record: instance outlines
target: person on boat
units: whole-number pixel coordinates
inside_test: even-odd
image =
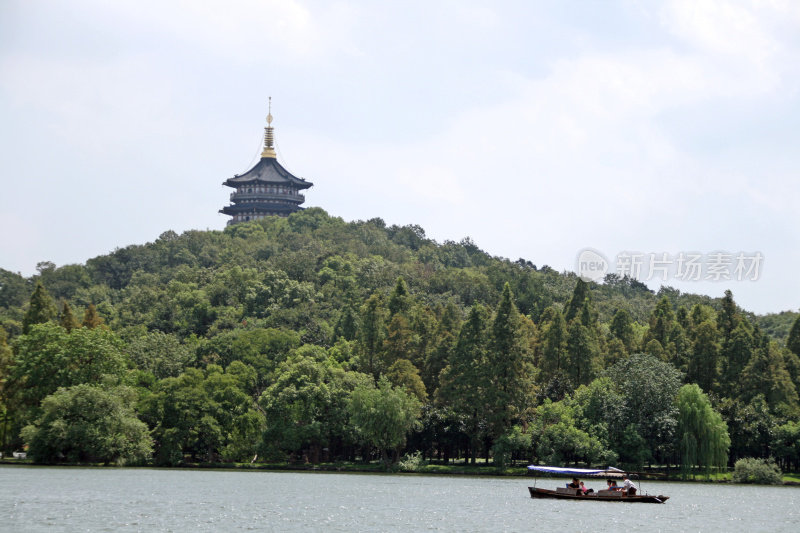
[[[579,485],[583,495],[589,494],[594,492],[594,489],[588,488],[585,485],[583,481],[580,481]]]
[[[618,487],[616,481],[608,478],[607,482],[607,486],[608,486],[607,490],[617,491],[621,491],[623,489],[620,487]]]
[[[581,489],[581,482],[577,479],[579,478],[573,478],[571,483],[567,484],[567,488]]]
[[[635,496],[637,491],[637,487],[630,479],[626,473],[623,477],[623,490],[626,495],[631,496]]]

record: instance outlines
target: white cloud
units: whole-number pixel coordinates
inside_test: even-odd
[[[168,2],[148,0],[123,0],[114,2],[97,1],[96,7],[101,21],[110,15],[133,24],[139,32],[155,32],[160,40],[168,36],[195,48],[197,55],[223,55],[229,60],[249,65],[263,63],[291,64],[298,62],[316,62],[342,52],[355,53],[354,47],[350,44],[348,35],[356,13],[349,5],[341,3],[310,7],[309,3],[296,0],[237,0],[229,2],[218,2],[206,0],[181,0]]]
[[[687,0],[672,0],[666,4],[663,13],[665,23],[672,30],[700,50],[729,56],[736,61],[748,61],[755,64],[763,63],[775,54],[779,46],[764,26],[764,21],[758,17],[758,3],[712,0],[699,1]],[[770,5],[764,5],[765,9],[770,9]]]

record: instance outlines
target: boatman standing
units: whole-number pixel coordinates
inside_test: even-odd
[[[623,490],[625,494],[631,496],[635,495],[637,491],[637,487],[629,478],[627,474],[623,474]]]

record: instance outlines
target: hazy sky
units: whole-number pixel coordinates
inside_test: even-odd
[[[606,257],[613,272],[622,252],[641,252],[646,267],[651,253],[675,270],[680,254],[700,256],[698,278],[721,277],[723,281],[680,281],[673,270],[646,282],[656,290],[660,283],[717,297],[730,288],[739,305],[762,314],[800,307],[800,127],[800,1],[782,0],[750,2],[686,1],[647,2],[295,1],[207,1],[79,0],[56,2],[1,0],[0,5],[0,268],[33,275],[37,262],[80,263],[123,246],[153,241],[165,230],[222,229],[228,218],[217,211],[229,202],[230,189],[220,183],[254,164],[261,146],[268,96],[272,96],[278,160],[290,171],[313,182],[305,206],[319,206],[348,221],[381,217],[389,224],[419,224],[437,241],[471,238],[488,253],[574,271],[579,251],[590,247]],[[735,270],[735,256],[754,257],[762,256],[757,275]]]

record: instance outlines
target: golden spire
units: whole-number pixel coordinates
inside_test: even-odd
[[[265,129],[264,148],[261,154],[261,158],[276,158],[276,153],[273,147],[273,143],[274,139],[273,130],[274,129],[271,125],[273,118],[271,114],[271,97],[269,97],[269,110],[267,118],[267,126]]]

